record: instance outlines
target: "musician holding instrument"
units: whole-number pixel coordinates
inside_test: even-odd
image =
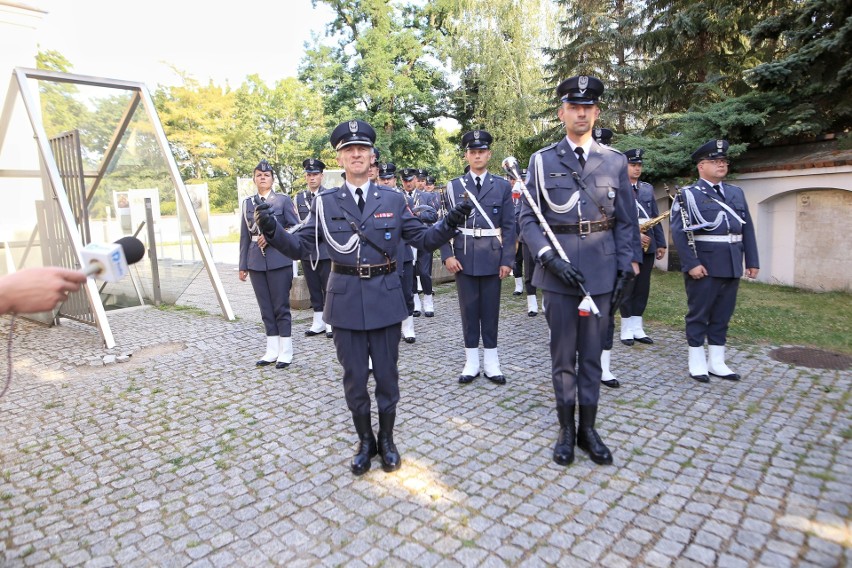
[[[660,224],[669,214],[660,214],[655,198],[653,186],[640,180],[643,167],[644,149],[632,149],[625,152],[628,162],[628,175],[633,191],[640,229],[641,247],[642,251],[640,271],[636,278],[627,285],[624,292],[624,298],[620,307],[621,321],[620,339],[623,344],[631,346],[636,342],[653,345],[653,341],[643,330],[643,314],[647,305],[650,289],[651,274],[655,259],[662,259],[666,252],[667,247],[663,230]]]
[[[533,285],[542,289],[546,308],[545,315],[549,326],[553,384],[560,427],[552,458],[560,466],[573,463],[575,442],[596,464],[612,464],[613,456],[595,429],[601,381],[601,353],[612,306],[618,306],[624,286],[640,268],[633,258],[633,243],[639,239],[632,191],[627,175],[627,161],[624,154],[593,141],[592,130],[601,111],[597,104],[605,85],[596,77],[576,76],[563,81],[555,90],[561,102],[557,115],[567,131],[565,138],[534,153],[529,163],[525,197],[520,216],[521,234],[540,265],[534,270]],[[579,405],[579,425],[574,427],[575,405]]]
[[[698,171],[699,181],[681,190],[672,208],[671,233],[680,258],[687,297],[686,336],[689,347],[689,375],[698,382],[707,383],[710,375],[729,380],[740,380],[740,375],[731,370],[725,363],[725,348],[728,325],[735,308],[737,292],[745,261],[745,275],[749,278],[757,278],[759,265],[755,230],[742,188],[722,182],[728,172],[729,162],[727,154],[729,143],[725,140],[710,140],[691,154]],[[708,344],[709,362],[705,355],[704,346],[705,340]]]

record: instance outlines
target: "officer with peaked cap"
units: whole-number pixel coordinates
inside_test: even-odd
[[[297,224],[296,210],[289,196],[271,190],[274,182],[273,169],[266,160],[261,160],[252,173],[258,193],[245,199],[241,205],[241,225],[239,256],[239,278],[242,282],[249,278],[258,303],[266,335],[266,351],[256,365],[265,366],[275,363],[277,369],[283,369],[291,364],[293,357],[291,330],[290,292],[293,278],[293,258],[299,258],[300,254],[287,255],[267,245],[266,240],[257,226],[254,217],[255,208],[262,203],[269,207],[268,211],[283,227],[287,228]]]
[[[611,370],[611,357],[614,340],[615,320],[616,310],[611,310],[608,324],[604,339],[601,355],[601,384],[610,388],[620,388],[620,383]],[[613,134],[612,130],[600,127],[595,127],[592,132],[592,139],[602,145],[608,146],[612,143]],[[633,260],[641,265],[642,257],[641,243],[637,242],[634,245],[634,253]],[[625,285],[623,299],[628,293],[635,280],[634,278]],[[624,328],[624,320],[622,317],[622,332]],[[628,171],[631,167],[628,163]],[[622,343],[624,338],[622,334]]]
[[[319,193],[314,204],[314,211],[305,224],[291,234],[284,230],[265,207],[258,208],[257,221],[273,248],[297,254],[302,248],[315,246],[316,241],[326,241],[332,261],[324,317],[334,328],[334,341],[339,361],[344,370],[343,383],[346,399],[359,439],[358,450],[351,463],[351,471],[358,476],[370,469],[372,457],[379,453],[385,472],[400,468],[401,459],[394,442],[393,436],[399,392],[398,360],[401,322],[407,313],[397,266],[400,243],[405,240],[425,249],[434,249],[454,235],[456,229],[470,212],[470,206],[463,204],[440,223],[428,228],[414,217],[400,193],[369,181],[368,175],[375,132],[368,123],[352,119],[336,127],[330,137],[331,146],[337,151],[337,161],[347,174],[344,185]],[[373,433],[368,378],[370,357],[372,361],[379,420],[378,443]]]
[[[417,250],[415,255],[414,266],[414,281],[412,290],[414,305],[413,315],[417,317],[422,312],[425,317],[434,317],[434,311],[432,269],[432,251]],[[426,188],[429,177],[427,169],[419,168],[417,172],[417,182],[416,187],[410,194],[413,198],[412,212],[428,225],[433,224],[437,219],[437,211],[439,207],[435,194],[429,192]],[[420,293],[424,294],[421,304]]]
[[[729,162],[727,154],[729,143],[725,140],[711,140],[698,148],[692,155],[700,179],[690,186],[683,188],[672,207],[671,234],[681,262],[688,304],[686,319],[686,336],[689,348],[689,374],[698,382],[707,383],[710,375],[729,380],[740,380],[740,375],[731,370],[725,363],[725,350],[728,325],[735,308],[737,292],[745,261],[745,276],[756,279],[759,271],[759,264],[755,230],[743,190],[723,181],[728,172]],[[709,360],[705,355],[704,347],[705,339],[708,344]]]
[[[472,203],[473,211],[452,244],[441,246],[442,260],[447,270],[455,276],[462,322],[466,362],[458,379],[461,384],[471,383],[480,374],[479,345],[481,336],[483,348],[483,370],[486,378],[496,384],[505,384],[506,380],[500,368],[497,345],[500,302],[501,280],[510,274],[514,259],[517,234],[510,184],[504,179],[488,172],[487,165],[492,155],[490,148],[493,138],[486,130],[475,130],[463,134],[461,142],[470,171],[448,183],[446,195],[451,206],[466,202]]]
[[[324,323],[322,317],[331,262],[326,246],[323,242],[319,247],[307,250],[302,258],[302,266],[313,312],[313,321],[311,327],[304,334],[309,337],[324,334],[331,339],[333,331],[330,325]],[[310,213],[316,195],[325,190],[322,186],[323,173],[326,166],[320,159],[310,158],[303,161],[307,189],[298,193],[296,197],[296,206],[300,224],[306,222]]]
[[[563,259],[526,200],[522,205],[520,220],[522,237],[538,260],[532,283],[543,290],[546,317],[551,334],[550,346],[553,384],[560,427],[552,458],[560,466],[573,463],[575,442],[597,464],[612,464],[612,455],[595,429],[601,381],[601,356],[610,314],[620,303],[620,290],[639,268],[634,261],[633,243],[639,239],[633,198],[627,174],[627,161],[622,153],[593,141],[592,132],[600,112],[597,102],[604,90],[603,82],[591,76],[576,76],[563,81],[556,89],[560,104],[557,115],[567,131],[563,140],[535,152],[529,161],[527,187],[568,260]],[[599,318],[589,315],[589,300],[583,295],[582,284],[601,313]],[[575,408],[579,404],[579,423],[575,426]]]
[[[636,278],[625,288],[624,299],[620,308],[621,318],[621,342],[629,346],[636,342],[653,345],[653,341],[643,330],[643,315],[649,297],[651,274],[655,259],[662,259],[666,252],[667,247],[662,225],[658,223],[640,236],[641,269]],[[640,180],[643,167],[644,149],[632,149],[625,152],[628,162],[628,174],[635,196],[638,221],[640,226],[652,219],[659,217],[660,213],[655,199],[653,185]]]
[[[395,163],[389,162],[379,164],[378,177],[380,181],[380,184],[393,189],[397,188],[395,179],[396,177],[396,168]]]
[[[421,310],[420,300],[415,291],[416,282],[414,265],[416,258],[416,249],[403,241],[399,258],[403,259],[400,273],[405,301],[408,311],[408,316],[401,324],[402,337],[405,342],[410,344],[416,342],[416,336],[414,326],[414,317],[419,317]],[[402,184],[402,194],[406,200],[406,204],[412,212],[416,206],[415,198],[417,179],[417,168],[403,168],[400,173]]]

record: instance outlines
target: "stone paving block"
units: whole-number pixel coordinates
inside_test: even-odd
[[[417,321],[418,343],[400,348],[401,394],[396,438],[404,459],[403,469],[388,476],[377,466],[357,480],[347,470],[355,441],[331,341],[294,334],[295,360],[286,374],[252,367],[263,338],[258,312],[251,290],[225,283],[239,321],[166,309],[110,313],[119,348],[103,351],[93,329],[73,322],[52,329],[21,322],[20,337],[54,346],[38,360],[28,359],[23,343],[12,348],[17,380],[0,404],[0,498],[0,558],[17,559],[30,546],[29,562],[51,566],[40,558],[89,558],[82,565],[161,566],[345,565],[492,566],[705,566],[711,549],[719,566],[754,565],[770,561],[819,566],[846,565],[850,558],[836,538],[852,507],[849,453],[840,451],[847,422],[818,417],[836,405],[852,383],[849,372],[803,370],[770,360],[767,346],[730,346],[730,359],[747,374],[761,373],[762,381],[697,389],[689,381],[662,379],[683,376],[682,330],[653,328],[657,345],[642,350],[652,361],[633,360],[636,348],[614,347],[618,373],[635,377],[616,392],[602,391],[599,430],[617,458],[613,468],[596,467],[582,451],[567,469],[553,465],[550,455],[556,431],[544,318],[529,318],[507,285],[500,327],[525,340],[501,343],[501,362],[511,381],[501,389],[480,380],[461,391],[454,379],[464,357],[444,347],[457,343],[460,325],[454,287],[438,287],[436,319]],[[216,315],[218,309],[203,272],[185,293],[188,302]],[[308,324],[311,313],[295,311],[294,328]],[[815,375],[831,392],[812,388]],[[122,365],[102,364],[125,356],[130,360]],[[0,335],[9,326],[0,318]]]

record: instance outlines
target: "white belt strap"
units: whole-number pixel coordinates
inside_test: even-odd
[[[502,233],[501,228],[484,229],[482,228],[459,228],[458,230],[464,235],[468,236],[479,237],[499,237]]]
[[[694,240],[704,242],[712,242],[735,243],[742,241],[742,234],[729,234],[727,235],[694,235]]]

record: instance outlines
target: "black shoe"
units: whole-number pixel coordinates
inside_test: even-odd
[[[277,362],[275,366],[276,369],[286,369],[288,366],[289,368],[290,363],[284,362]]]
[[[330,339],[333,338],[333,332],[326,332],[326,337]]]
[[[420,317],[421,313],[420,311],[414,310],[412,314],[413,317]]]
[[[741,377],[740,375],[736,373],[732,373],[727,375],[721,375],[710,372],[709,374],[715,377],[717,377],[721,379],[733,381],[739,381]]]
[[[461,384],[467,384],[472,382],[479,376],[479,372],[477,374],[472,376],[470,375],[460,375],[458,381]]]
[[[609,380],[602,380],[601,383],[603,385],[610,388],[618,388],[620,387],[620,383],[616,378]]]
[[[709,376],[705,374],[703,375],[696,375],[690,374],[690,377],[698,382],[703,383],[709,383]]]
[[[557,405],[557,412],[560,428],[557,440],[553,450],[553,461],[559,465],[568,466],[574,461],[574,448],[576,433],[574,419],[574,414],[575,404],[570,405],[562,406]]]
[[[274,361],[257,360],[256,365],[258,367],[264,367],[272,364],[276,362]]]
[[[404,341],[407,343],[411,344],[415,343],[416,339],[416,337],[407,337],[403,336]]]
[[[513,291],[513,296],[518,296],[522,295],[523,292],[521,291]]]
[[[527,313],[529,317],[534,317],[538,315],[538,312],[533,311],[531,311]]]
[[[595,463],[601,465],[609,465],[613,463],[612,455],[610,451],[602,441],[600,437],[594,428],[597,409],[597,405],[580,405],[579,410],[579,422],[576,442],[578,447],[588,453],[591,460]]]
[[[645,336],[645,337],[638,338],[634,337],[634,340],[637,342],[650,345],[650,344],[654,344],[654,341],[649,337]]]
[[[499,385],[504,385],[506,384],[506,380],[504,376],[502,375],[489,376],[488,374],[484,373],[485,378],[492,382],[493,383]]]
[[[310,329],[309,329],[305,331],[305,336],[310,337],[320,335],[325,332],[323,331],[314,331]]]
[[[430,318],[434,317],[434,312],[426,312],[424,313],[425,317]]]
[[[368,413],[367,415],[353,415],[353,422],[359,437],[359,444],[355,456],[353,456],[350,468],[354,475],[361,475],[369,471],[371,464],[371,458],[378,454],[377,442],[372,430],[371,417]]]
[[[634,343],[634,339],[629,339],[625,340],[621,340],[621,344],[622,343],[627,346],[632,346]]]
[[[380,428],[378,436],[378,449],[382,463],[382,467],[385,472],[390,472],[398,470],[401,466],[401,458],[393,440],[393,430],[395,419],[395,413],[379,413],[379,422]]]

